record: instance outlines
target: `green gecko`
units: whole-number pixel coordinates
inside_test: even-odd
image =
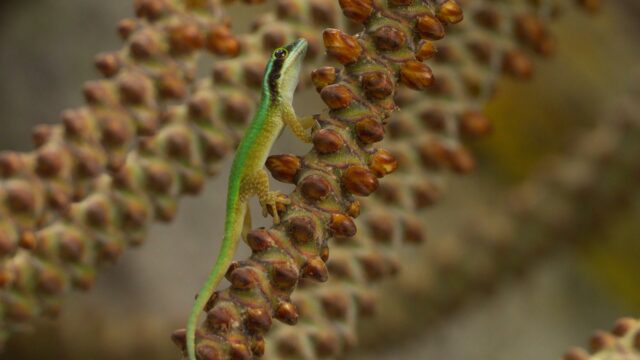
[[[277,203],[288,204],[289,200],[281,192],[269,191],[269,178],[263,167],[272,146],[286,124],[296,136],[305,142],[311,142],[311,137],[305,129],[309,127],[308,119],[306,126],[297,118],[292,105],[293,95],[298,83],[303,60],[307,50],[307,40],[299,39],[291,44],[274,50],[267,64],[261,91],[261,101],[259,107],[237,149],[232,166],[228,184],[224,237],[219,254],[213,267],[193,306],[187,325],[187,352],[189,360],[196,360],[195,347],[195,329],[200,315],[231,263],[237,247],[238,240],[250,226],[250,213],[247,201],[252,195],[257,195],[265,217],[271,209],[275,223],[279,222]]]

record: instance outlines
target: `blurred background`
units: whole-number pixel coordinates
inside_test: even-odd
[[[425,216],[429,231],[429,243],[418,251],[408,249],[401,257],[406,268],[397,279],[381,285],[378,317],[364,323],[360,349],[347,357],[351,359],[556,359],[570,346],[583,343],[595,328],[608,327],[617,317],[640,314],[640,195],[633,185],[612,203],[625,205],[600,219],[593,229],[572,228],[578,240],[539,255],[541,259],[523,272],[509,276],[484,293],[461,300],[466,304],[447,316],[429,316],[429,301],[424,301],[435,278],[424,278],[426,262],[437,261],[438,250],[469,233],[476,226],[492,226],[491,213],[499,218],[509,216],[512,194],[544,171],[551,161],[567,155],[579,136],[616,112],[615,103],[639,80],[640,10],[637,1],[611,0],[597,16],[569,12],[552,26],[559,45],[556,56],[536,63],[536,73],[531,81],[502,80],[498,92],[485,109],[495,128],[494,134],[472,145],[479,159],[478,171],[474,175],[450,178],[445,200]],[[172,331],[183,326],[194,296],[214,259],[221,232],[220,189],[226,188],[226,173],[212,180],[199,197],[182,199],[180,213],[171,225],[155,225],[145,246],[125,252],[116,265],[102,270],[95,288],[87,293],[72,292],[67,298],[60,319],[39,321],[33,331],[12,337],[0,359],[177,359],[178,352],[169,337]],[[114,29],[118,20],[131,15],[131,0],[1,0],[0,5],[0,149],[25,150],[31,149],[30,130],[37,124],[58,122],[61,109],[82,105],[81,83],[96,77],[92,64],[94,54],[121,46]],[[273,152],[293,152],[305,149],[294,141],[282,141]],[[295,104],[300,109],[320,109],[320,104],[306,101]],[[580,211],[580,201],[561,205]],[[607,214],[610,203],[603,204],[602,212]],[[247,250],[242,249],[237,257],[245,257]],[[562,242],[562,238],[546,240]]]

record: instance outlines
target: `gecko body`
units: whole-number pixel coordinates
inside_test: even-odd
[[[292,105],[293,95],[298,83],[303,60],[308,46],[304,39],[299,39],[294,42],[273,52],[267,64],[262,85],[260,104],[236,151],[229,177],[223,240],[218,257],[205,283],[197,297],[187,324],[187,353],[189,360],[196,360],[195,331],[199,317],[209,299],[231,263],[244,228],[250,228],[250,214],[247,202],[251,196],[257,196],[265,216],[271,211],[275,224],[279,222],[277,203],[289,204],[289,200],[279,192],[269,190],[269,178],[263,167],[272,146],[285,126],[289,126],[297,137],[306,142],[310,142],[310,136],[296,116]]]

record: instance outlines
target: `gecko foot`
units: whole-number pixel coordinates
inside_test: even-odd
[[[274,223],[277,224],[280,222],[279,216],[277,208],[278,204],[287,205],[291,203],[290,199],[285,195],[278,191],[270,191],[260,200],[260,204],[262,208],[262,212],[265,217],[271,214],[274,220]]]

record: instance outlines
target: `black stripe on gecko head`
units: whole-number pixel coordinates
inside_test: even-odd
[[[275,98],[278,94],[278,81],[281,76],[281,72],[284,62],[284,57],[282,58],[274,58],[270,64],[268,71],[268,81],[269,93]],[[278,49],[277,51],[284,49]],[[274,55],[275,57],[275,51]]]
[[[274,50],[268,62],[264,77],[262,91],[273,99],[278,99],[284,97],[290,98],[298,84],[301,65],[307,50],[308,44],[306,40],[301,38],[286,46]]]

